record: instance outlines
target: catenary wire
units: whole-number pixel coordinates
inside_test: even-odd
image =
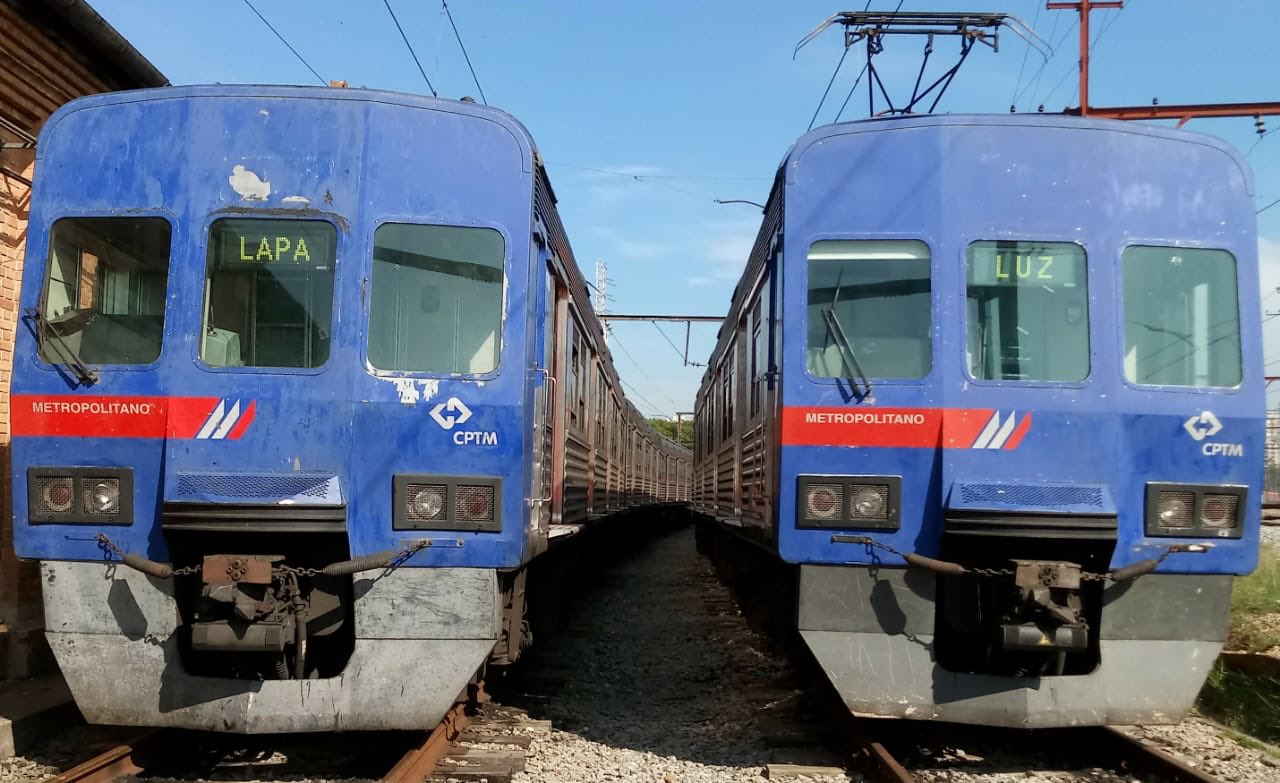
[[[464,44],[452,16],[446,0],[442,0],[442,5],[455,36],[474,81],[483,103],[488,104],[487,99],[481,86]]]
[[[610,325],[607,329],[609,335],[613,337],[613,345],[617,347],[631,362],[645,379],[656,386],[657,384],[643,369],[636,359],[634,358],[617,337],[617,333]],[[673,410],[678,409],[680,406],[663,392],[663,396],[671,405]]]
[[[394,23],[411,55],[419,71],[431,92],[434,97],[438,97],[438,93],[427,76],[423,67],[419,59],[388,0],[383,0],[385,6]]]
[[[697,367],[705,367],[706,363],[693,362],[689,361],[687,356],[669,337],[656,321],[650,321],[667,342],[676,352],[682,359],[685,365]]]
[[[1016,105],[1016,101],[1019,89],[1022,83],[1022,79],[1032,46],[1028,42],[1024,49],[1024,55],[1021,62],[1016,82],[1011,95],[1011,105]],[[1037,4],[1035,16],[1031,24],[1031,28],[1034,32],[1042,8],[1041,4]]]
[[[310,64],[284,37],[254,6],[250,0],[243,0],[248,7],[262,22],[289,50],[316,78],[322,86],[329,84]]]

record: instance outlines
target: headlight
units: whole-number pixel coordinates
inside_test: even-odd
[[[897,529],[899,525],[900,478],[892,476],[825,476],[797,476],[797,515],[796,524],[798,528],[873,529]]]
[[[107,478],[99,480],[90,480],[85,483],[89,486],[85,491],[84,504],[85,513],[96,514],[112,514],[119,510],[120,493],[119,480]]]
[[[1200,519],[1202,524],[1206,527],[1218,529],[1237,527],[1239,499],[1236,495],[1216,494],[1206,494],[1203,501]]]
[[[888,501],[889,487],[884,485],[870,485],[863,487],[854,487],[855,492],[850,510],[852,519],[873,519],[882,520],[886,518],[888,507]]]
[[[1208,486],[1164,483],[1149,483],[1146,489],[1146,535],[1151,536],[1238,538],[1243,535],[1243,521],[1241,511],[1245,506],[1247,487],[1230,485],[1212,485]]]
[[[72,478],[60,476],[37,477],[37,497],[40,502],[34,510],[47,513],[62,513],[70,511],[74,495]]]
[[[1160,492],[1157,509],[1157,518],[1159,526],[1163,528],[1192,528],[1193,510],[1196,496],[1190,492]]]
[[[838,484],[811,484],[805,489],[804,502],[807,517],[818,519],[832,519],[840,516],[843,508],[843,486]]]
[[[393,501],[392,530],[486,531],[496,532],[501,530],[501,479],[484,477],[479,478],[400,474],[393,476]]]
[[[128,525],[133,523],[132,488],[132,471],[127,468],[93,468],[81,467],[59,468],[32,467],[28,469],[28,521],[32,524],[83,524]]]
[[[434,520],[442,517],[443,513],[446,487],[442,485],[426,485],[412,484],[408,486],[407,509],[409,518],[416,520]]]

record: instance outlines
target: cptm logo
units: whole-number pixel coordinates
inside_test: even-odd
[[[456,397],[450,397],[447,401],[436,404],[428,413],[443,430],[452,430],[457,426],[465,423],[472,418],[473,413],[468,406]],[[498,446],[498,436],[496,432],[458,431],[453,433],[452,438],[455,445],[468,446]]]
[[[1189,418],[1184,422],[1183,427],[1194,441],[1200,442],[1219,433],[1223,428],[1222,424],[1212,411],[1206,410]],[[1201,453],[1206,456],[1244,457],[1243,443],[1234,443],[1203,442],[1201,446]]]

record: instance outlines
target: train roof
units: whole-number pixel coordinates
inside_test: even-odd
[[[525,126],[512,115],[500,109],[470,101],[447,99],[400,92],[362,88],[338,88],[314,86],[250,85],[221,85],[215,84],[151,88],[97,94],[74,99],[58,109],[44,126],[40,135],[41,140],[55,131],[61,120],[78,111],[110,106],[154,101],[200,99],[242,98],[322,100],[363,104],[375,103],[415,108],[488,120],[508,130],[516,140],[522,152],[525,172],[532,172],[538,153],[531,135]]]
[[[790,162],[801,156],[811,146],[826,139],[852,134],[924,127],[1016,127],[1057,128],[1113,132],[1200,144],[1217,149],[1232,158],[1242,170],[1251,193],[1254,187],[1249,167],[1243,155],[1231,144],[1215,136],[1198,132],[1138,122],[1107,119],[1098,119],[1062,114],[1033,113],[1029,114],[936,114],[881,117],[826,125],[811,130],[795,141],[784,156],[778,168],[781,173]]]

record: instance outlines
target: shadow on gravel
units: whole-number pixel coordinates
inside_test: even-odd
[[[709,562],[696,553],[692,524],[683,524],[643,541],[628,542],[623,555],[596,562],[588,582],[565,588],[561,600],[561,623],[555,631],[536,633],[532,650],[491,688],[501,704],[520,707],[535,717],[551,720],[554,728],[600,743],[703,764],[741,769],[761,767],[770,761],[770,750],[788,742],[777,734],[796,731],[796,725],[805,723],[809,705],[804,704],[793,673],[781,655],[766,652],[764,640],[750,630],[727,590],[716,580]]]

